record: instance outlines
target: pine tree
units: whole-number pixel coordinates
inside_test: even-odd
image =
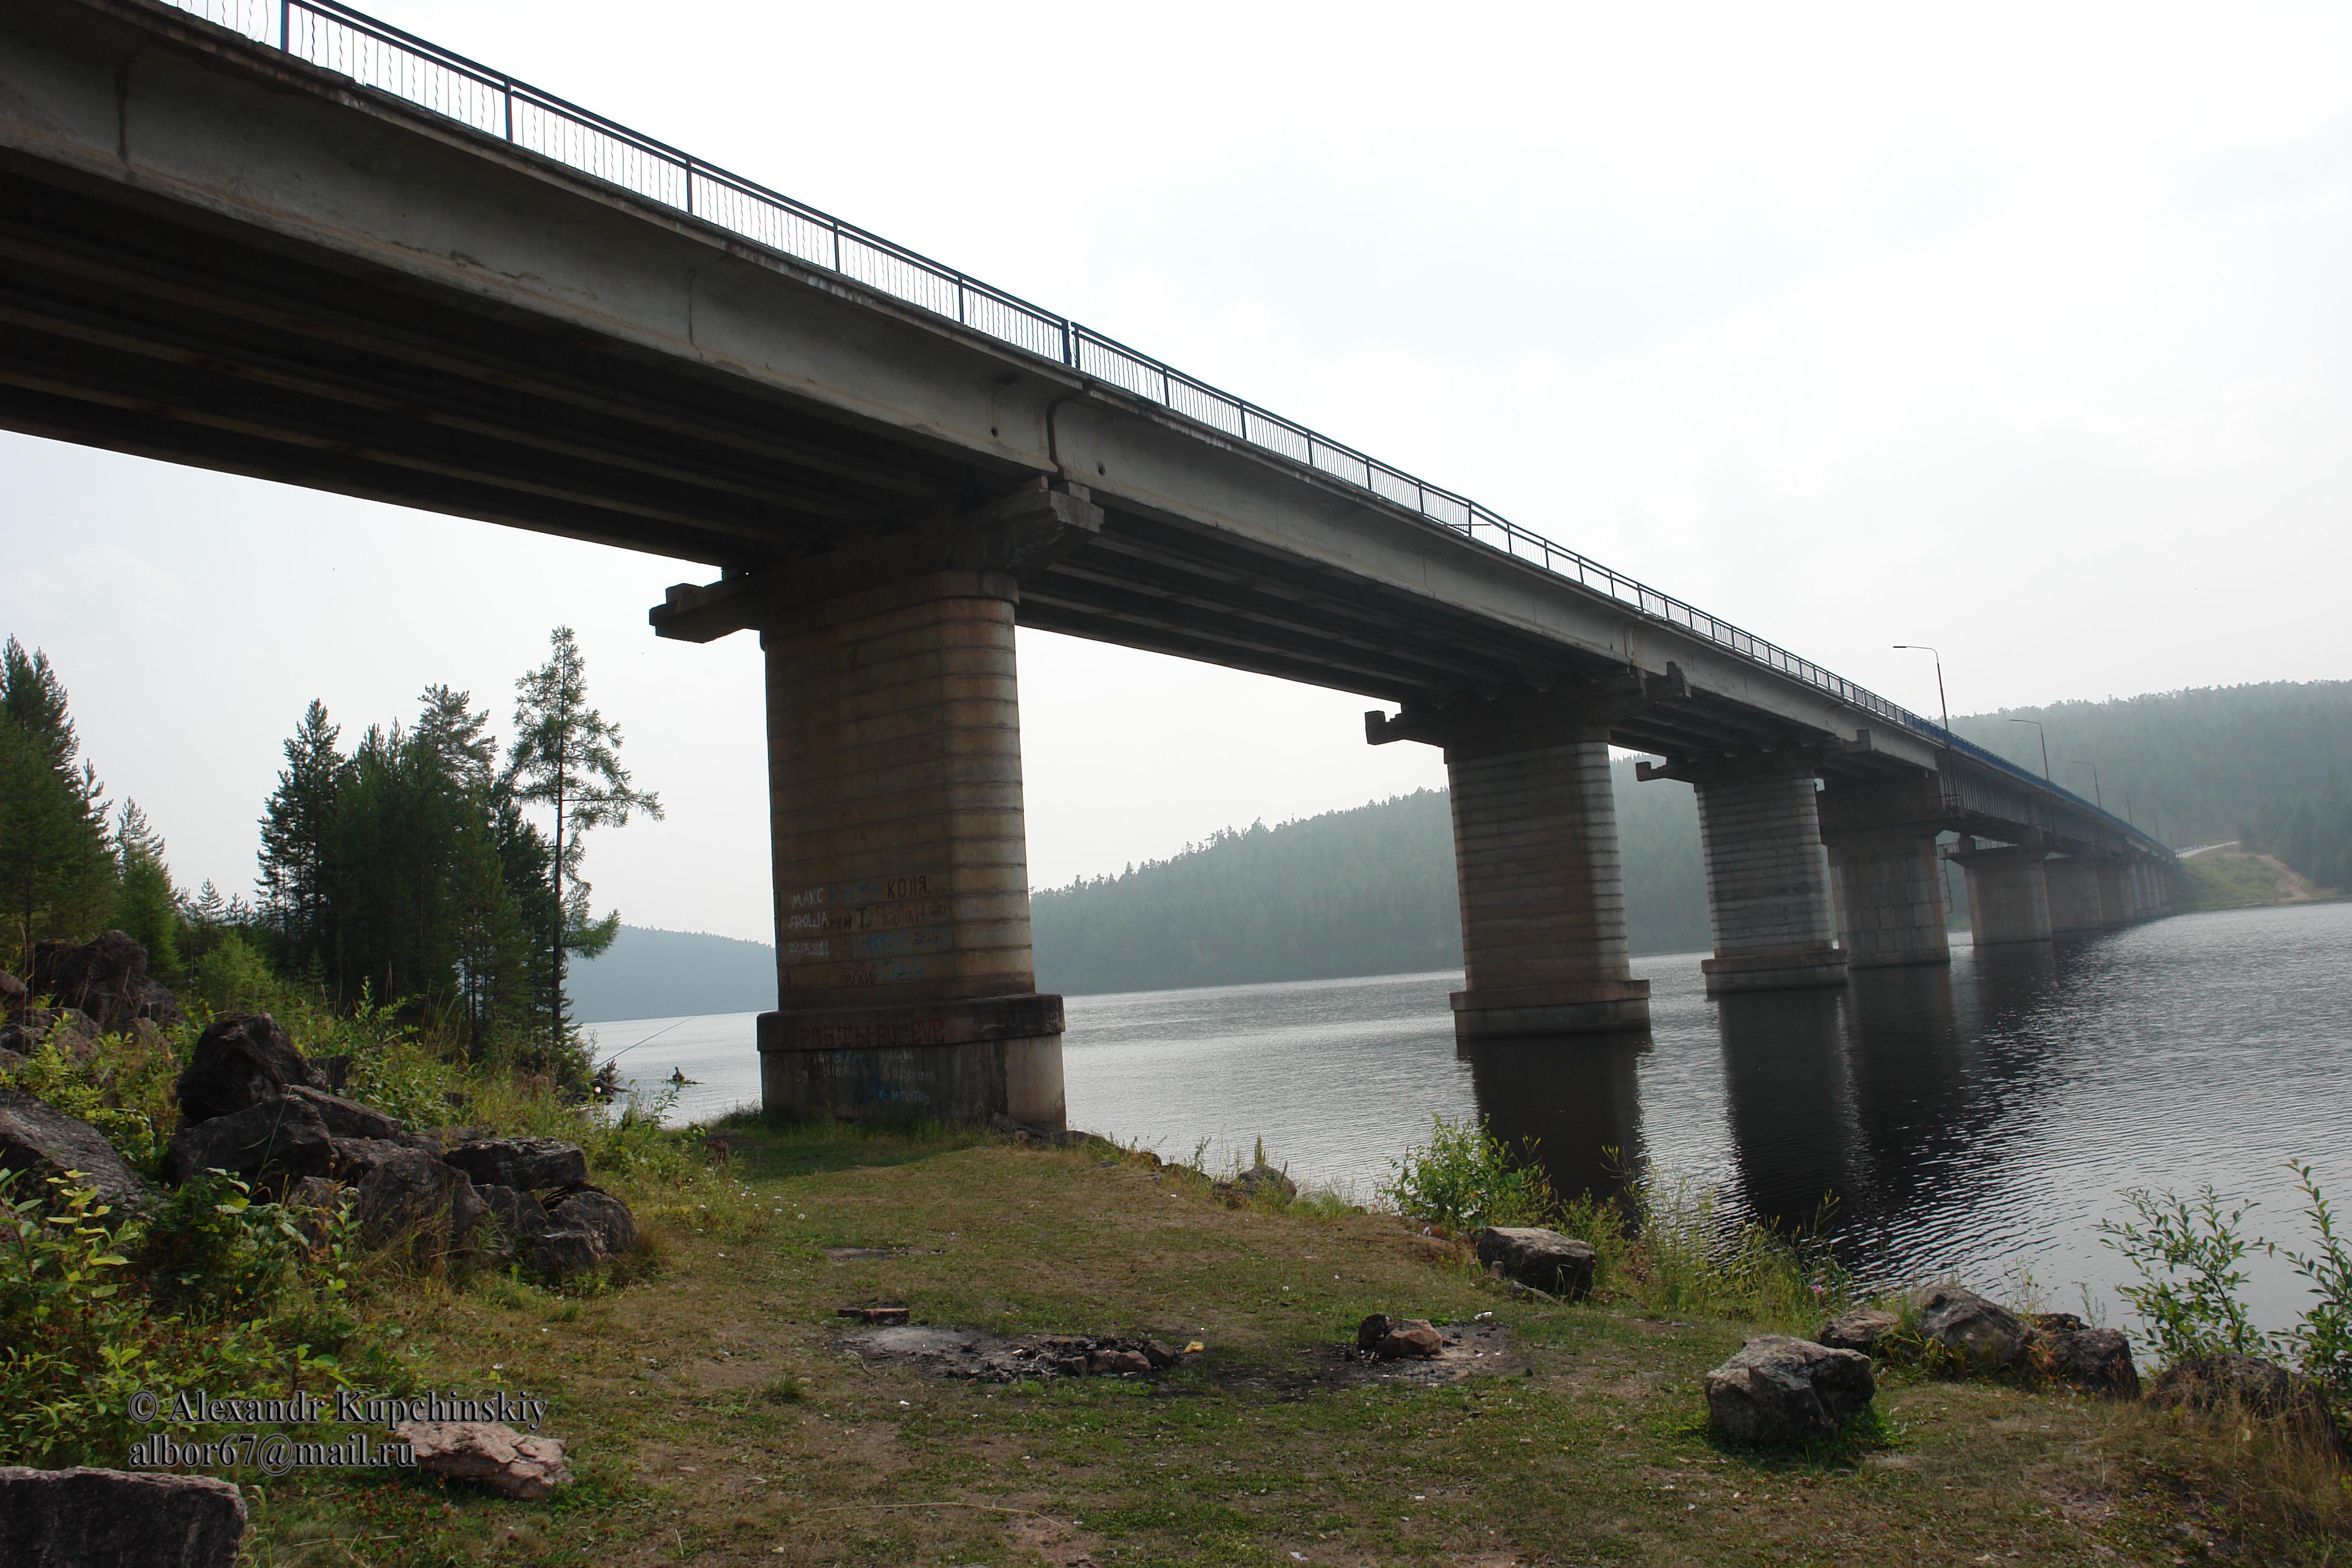
[[[5,899],[5,960],[22,968],[35,942],[45,937],[88,937],[111,910],[114,879],[100,786],[89,763],[77,763],[79,750],[63,686],[43,652],[27,653],[13,636],[0,650],[0,899]]]
[[[555,817],[550,853],[552,927],[545,940],[551,961],[551,1035],[560,1047],[565,1013],[562,988],[566,952],[595,953],[608,948],[617,931],[617,911],[598,921],[589,918],[588,885],[580,876],[585,832],[606,824],[625,826],[635,810],[659,820],[663,813],[656,795],[634,789],[629,773],[619,764],[620,730],[587,705],[584,663],[571,627],[559,626],[551,633],[551,656],[547,663],[518,679],[517,730],[503,778],[508,791],[517,803],[551,806]]]

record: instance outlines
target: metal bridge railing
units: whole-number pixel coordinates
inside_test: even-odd
[[[842,276],[1160,406],[1182,417],[1357,487],[1475,541],[1603,595],[1633,613],[1681,627],[1740,658],[1749,659],[2049,793],[2138,836],[2127,824],[2038,775],[1809,660],[1514,523],[1478,504],[1200,381],[1145,353],[831,216],[331,0],[161,0],[284,53],[729,231],[765,249]]]

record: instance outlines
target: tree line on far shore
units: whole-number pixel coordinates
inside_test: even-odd
[[[572,1040],[563,984],[568,959],[602,952],[614,940],[618,913],[593,916],[582,868],[587,831],[661,809],[619,764],[620,731],[587,702],[584,662],[570,628],[555,629],[547,661],[519,679],[512,739],[502,748],[466,691],[429,685],[413,722],[373,723],[348,749],[322,701],[312,701],[285,746],[285,763],[260,818],[259,876],[253,899],[174,886],[162,839],[132,800],[110,806],[93,764],[81,756],[62,680],[44,655],[9,638],[0,655],[0,966],[23,973],[39,940],[83,941],[108,928],[124,931],[146,948],[152,974],[219,1010],[257,1007],[292,984],[336,1009],[393,1005],[478,1057],[498,1048],[574,1072],[584,1060]]]

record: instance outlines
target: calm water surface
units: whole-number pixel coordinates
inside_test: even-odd
[[[2272,1238],[2305,1243],[2288,1159],[2313,1163],[2327,1190],[2352,1204],[2352,903],[2176,917],[2049,950],[1957,948],[1951,969],[1862,973],[1848,990],[1706,999],[1695,954],[1635,961],[1654,984],[1650,1035],[1457,1050],[1445,1000],[1459,973],[1068,998],[1066,1064],[1070,1124],[1188,1159],[1202,1143],[1212,1168],[1248,1158],[1255,1138],[1297,1177],[1371,1196],[1400,1151],[1426,1138],[1431,1115],[1486,1115],[1504,1133],[1537,1137],[1562,1189],[1609,1188],[1619,1162],[1643,1161],[1716,1187],[1731,1213],[1803,1223],[1832,1195],[1827,1228],[1848,1264],[1877,1281],[1945,1274],[1995,1286],[2030,1275],[2056,1308],[2076,1307],[2081,1285],[2118,1321],[2117,1259],[2098,1244],[2098,1222],[2120,1216],[2123,1188],[2214,1186],[2261,1205],[2251,1217]],[[675,1116],[708,1118],[758,1098],[751,1015],[595,1025],[598,1047],[651,1089],[676,1067],[700,1082],[680,1091]],[[2252,1297],[2269,1324],[2291,1321],[2304,1294],[2282,1263],[2254,1259]]]

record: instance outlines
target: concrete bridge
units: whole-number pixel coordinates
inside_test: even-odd
[[[1712,992],[1842,984],[1853,966],[1948,962],[1937,836],[1958,833],[1979,942],[2038,941],[2164,912],[2171,901],[2172,855],[2130,825],[1825,669],[1372,458],[886,240],[324,0],[11,0],[0,29],[0,424],[19,431],[629,548],[717,569],[652,610],[656,633],[694,641],[755,630],[766,652],[780,1008],[761,1020],[764,1097],[775,1110],[1061,1116],[1060,999],[1034,992],[1013,654],[1016,625],[1118,643],[1369,696],[1368,739],[1442,746],[1451,780],[1467,978],[1454,1007],[1464,1038],[1641,1027],[1649,1000],[1629,972],[1607,747],[1640,749],[1698,791],[1713,924]]]

